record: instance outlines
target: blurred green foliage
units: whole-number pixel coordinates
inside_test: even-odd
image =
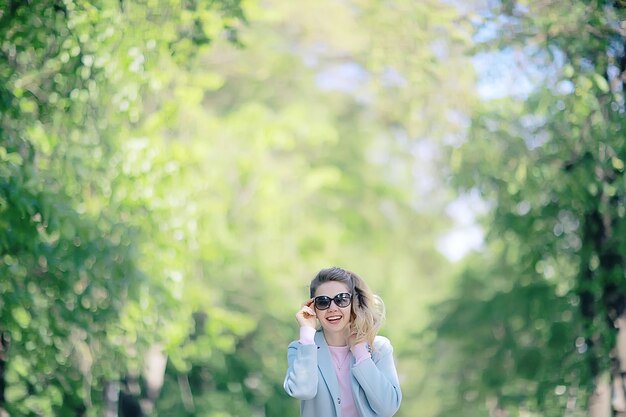
[[[600,387],[611,386],[613,412],[619,412],[620,374],[626,368],[616,342],[625,307],[624,174],[626,147],[624,130],[625,12],[620,2],[501,1],[482,6],[435,1],[212,1],[148,0],[141,2],[3,0],[0,11],[0,416],[297,416],[299,404],[282,392],[286,346],[297,334],[293,315],[307,294],[307,282],[319,268],[338,264],[358,271],[387,302],[388,322],[382,331],[393,341],[404,393],[400,415],[596,416],[592,407]],[[446,207],[456,196],[479,195],[488,209],[481,221],[486,234],[484,249],[453,265],[435,247],[450,225]],[[470,59],[490,54],[519,65],[517,86],[529,76],[527,91],[478,101]]]
[[[11,1],[0,2],[0,320],[0,412],[15,416],[195,416],[296,416],[299,405],[282,391],[286,344],[298,335],[293,315],[307,294],[306,285],[318,268],[337,264],[359,271],[387,301],[389,323],[384,331],[394,342],[405,393],[402,415],[436,412],[438,404],[421,348],[414,336],[430,322],[425,306],[444,297],[448,290],[447,260],[435,249],[436,239],[449,225],[441,210],[453,196],[439,172],[442,143],[456,141],[465,134],[467,109],[473,105],[473,73],[455,70],[470,65],[465,51],[470,32],[455,8],[435,2],[396,1],[393,8],[375,1],[333,2],[148,0],[144,2],[84,1]]]
[[[612,386],[610,407],[619,413],[620,376],[626,365],[616,343],[626,304],[624,170],[626,147],[624,130],[625,12],[619,2],[506,1],[454,6],[440,1],[212,1],[148,0],[143,2],[3,0],[0,11],[0,416],[297,416],[299,405],[282,391],[286,346],[297,334],[293,315],[307,293],[307,282],[320,267],[338,264],[358,271],[387,302],[388,323],[382,331],[393,341],[404,393],[400,415],[594,416],[599,389]],[[484,249],[458,264],[450,264],[435,247],[450,225],[446,207],[453,198],[479,194],[487,209],[481,221],[486,234]],[[518,66],[518,88],[528,76],[527,91],[478,101],[470,59],[491,54]]]
[[[626,242],[624,161],[626,157],[624,105],[625,43],[625,10],[620,2],[527,2],[495,2],[474,19],[482,39],[476,47],[478,52],[497,51],[519,58],[518,78],[533,77],[533,69],[540,68],[527,92],[484,101],[473,117],[468,141],[450,154],[457,188],[463,192],[478,190],[490,209],[482,221],[487,232],[486,250],[469,261],[460,281],[457,294],[437,308],[440,319],[435,327],[437,355],[447,366],[442,375],[445,414],[477,415],[548,416],[619,415],[624,392],[619,381],[626,364],[616,342],[619,329],[617,320],[624,315],[626,304]]]

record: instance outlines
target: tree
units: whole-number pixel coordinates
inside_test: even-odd
[[[451,387],[451,408],[464,407],[464,414],[517,415],[528,412],[543,415],[620,415],[626,411],[621,373],[625,369],[622,338],[625,287],[624,196],[624,108],[625,34],[618,22],[624,21],[624,8],[613,2],[498,2],[480,17],[485,50],[505,51],[499,57],[513,62],[515,54],[522,57],[518,77],[531,77],[532,88],[515,96],[489,100],[473,120],[469,138],[460,148],[451,150],[459,190],[477,189],[492,209],[483,221],[487,234],[485,251],[470,262],[461,278],[458,296],[441,307],[437,330],[444,355],[458,365],[445,379]]]
[[[0,160],[0,273],[1,279],[0,330],[2,345],[0,360],[0,412],[15,415],[97,415],[106,407],[103,387],[132,369],[137,357],[153,341],[149,338],[133,339],[139,331],[159,324],[150,320],[154,305],[145,302],[145,289],[152,281],[140,267],[136,249],[148,225],[133,221],[146,213],[132,201],[117,198],[119,191],[120,131],[138,117],[138,93],[144,86],[142,50],[186,39],[191,28],[196,42],[205,44],[225,26],[218,16],[241,18],[237,2],[214,3],[214,14],[198,5],[181,6],[179,2],[159,2],[155,7],[178,15],[186,13],[193,25],[171,16],[147,16],[122,10],[129,5],[117,2],[3,2],[0,17],[1,49]],[[141,38],[114,30],[121,25],[136,35],[146,26],[159,35],[153,43],[134,45]],[[162,33],[154,30],[156,21],[169,22]],[[166,294],[162,286],[153,286],[152,292]],[[143,319],[144,329],[133,320],[138,316]]]

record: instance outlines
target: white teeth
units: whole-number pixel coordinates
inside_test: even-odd
[[[328,317],[327,320],[338,320],[342,318],[341,316],[330,316],[332,317]]]

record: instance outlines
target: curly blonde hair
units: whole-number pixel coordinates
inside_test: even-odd
[[[377,295],[374,294],[364,280],[353,272],[337,267],[322,269],[310,283],[310,297],[314,297],[316,291],[319,286],[325,282],[334,281],[340,282],[346,285],[352,295],[350,331],[355,335],[356,343],[367,342],[372,349],[374,345],[374,339],[378,332],[384,320],[385,314],[385,308],[383,300]]]

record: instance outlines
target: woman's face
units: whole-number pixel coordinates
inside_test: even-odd
[[[315,308],[316,314],[324,332],[339,333],[343,333],[349,328],[351,311],[351,304],[346,307],[341,308],[336,305],[335,301],[332,301],[329,308],[325,310],[320,310]],[[314,296],[327,296],[332,299],[338,294],[350,292],[347,286],[341,282],[333,281],[329,281],[321,284],[317,289]]]

